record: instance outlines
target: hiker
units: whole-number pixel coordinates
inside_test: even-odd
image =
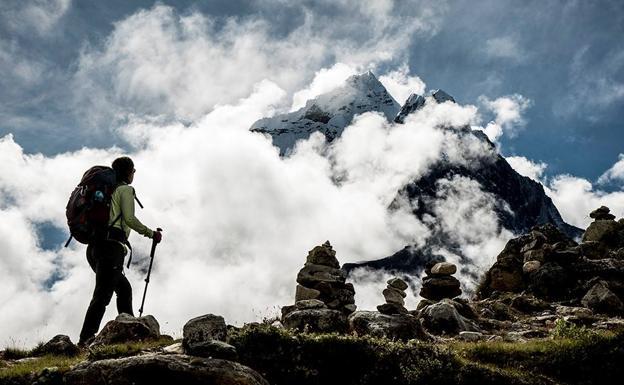
[[[88,346],[98,330],[106,308],[115,292],[118,313],[126,313],[134,316],[132,306],[132,288],[123,271],[124,258],[128,252],[129,244],[127,240],[131,230],[150,238],[157,244],[162,240],[161,232],[152,230],[143,224],[135,217],[134,208],[135,193],[134,188],[130,186],[134,178],[135,170],[133,161],[128,157],[120,157],[113,161],[112,168],[115,172],[118,184],[112,195],[110,210],[109,228],[104,236],[89,243],[86,252],[88,263],[96,275],[96,280],[94,292],[86,314],[80,335],[79,346]]]

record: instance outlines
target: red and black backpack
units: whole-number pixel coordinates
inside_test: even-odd
[[[70,233],[70,237],[65,245],[67,248],[72,238],[84,244],[87,244],[96,240],[105,238],[109,227],[111,202],[112,195],[118,185],[115,171],[111,168],[106,166],[94,166],[85,172],[80,182],[71,194],[66,207],[66,215]]]

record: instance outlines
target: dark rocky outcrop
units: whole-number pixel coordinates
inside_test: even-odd
[[[184,384],[189,385],[220,384],[239,385],[268,385],[267,381],[259,374],[251,369],[238,363],[225,360],[200,358],[183,355],[163,355],[149,354],[145,355],[118,359],[112,359],[81,363],[64,375],[64,383],[68,385],[107,385],[111,384],[122,385]]]
[[[234,347],[224,342],[227,336],[227,328],[224,317],[212,314],[207,314],[202,316],[191,319],[183,326],[183,341],[182,345],[186,353],[196,356],[234,360],[237,358],[237,353]]]
[[[384,337],[399,340],[409,340],[413,339],[426,340],[432,339],[424,330],[419,320],[411,314],[387,314],[371,311],[357,311],[350,315],[348,320],[349,324],[349,330],[357,335],[368,335],[378,337]]]
[[[595,219],[584,233],[582,243],[578,244],[552,225],[534,227],[530,233],[509,241],[494,264],[486,274],[478,292],[480,298],[488,298],[499,292],[509,292],[530,294],[541,300],[556,301],[566,301],[571,304],[586,306],[599,313],[624,314],[622,303],[624,296],[624,260],[619,258],[619,251],[624,245],[624,225],[612,219],[606,219],[609,209],[603,206],[590,214]]]

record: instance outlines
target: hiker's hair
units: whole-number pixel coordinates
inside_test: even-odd
[[[134,164],[130,157],[120,157],[114,160],[112,164],[112,168],[113,168],[116,174],[118,181],[122,181],[127,182],[131,172],[134,168]]]

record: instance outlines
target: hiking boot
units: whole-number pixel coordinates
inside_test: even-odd
[[[79,341],[77,345],[80,349],[87,349],[93,342],[95,338],[95,336],[91,336],[91,337]]]

